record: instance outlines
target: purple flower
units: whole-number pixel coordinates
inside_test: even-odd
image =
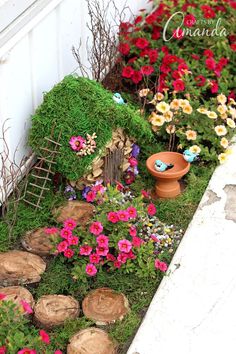
[[[137,156],[138,156],[140,152],[140,148],[137,144],[133,144],[132,148],[132,152],[131,153],[132,157],[137,158]]]
[[[69,185],[67,185],[64,191],[64,193],[65,197],[69,200],[76,200],[76,193],[74,189]]]
[[[139,171],[137,166],[136,165],[133,169],[134,174],[136,177],[139,173]]]
[[[91,189],[89,186],[87,186],[83,189],[82,194],[82,196],[85,200],[88,193]]]

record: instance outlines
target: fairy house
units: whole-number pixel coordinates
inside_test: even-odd
[[[43,103],[39,106],[32,118],[32,125],[29,142],[36,154],[40,154],[45,144],[45,137],[50,137],[57,142],[60,135],[60,145],[53,169],[61,174],[74,185],[80,188],[93,183],[100,179],[107,181],[121,180],[123,174],[129,167],[129,158],[132,150],[132,146],[135,141],[139,144],[147,142],[153,137],[148,123],[131,104],[119,105],[112,98],[113,94],[103,88],[101,84],[89,79],[72,76],[67,76],[49,92],[45,94]]]

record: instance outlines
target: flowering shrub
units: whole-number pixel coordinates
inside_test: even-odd
[[[206,1],[204,5],[198,2],[192,2],[177,0],[163,1],[150,13],[143,12],[135,19],[134,23],[125,22],[120,24],[119,40],[120,38],[119,50],[123,67],[121,75],[124,79],[136,85],[148,87],[155,92],[165,90],[179,94],[190,93],[194,97],[198,99],[200,95],[208,96],[222,91],[234,98],[233,78],[235,74],[233,56],[236,49],[236,37],[233,33],[234,18],[236,11],[236,2],[231,0],[217,1]]]

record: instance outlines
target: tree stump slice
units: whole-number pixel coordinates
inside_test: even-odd
[[[23,239],[22,240],[22,245],[27,251],[41,256],[45,256],[52,255],[53,253],[54,246],[52,241],[58,237],[60,233],[56,233],[52,235],[50,235],[45,233],[45,228],[40,228],[35,230],[27,232]]]
[[[84,315],[89,319],[94,321],[98,325],[106,325],[110,323],[113,323],[118,320],[122,320],[125,315],[129,312],[129,304],[127,298],[121,293],[117,293],[113,290],[108,288],[100,288],[90,292],[84,300],[83,299],[82,307]]]
[[[0,293],[6,295],[6,297],[2,300],[4,301],[8,301],[10,300],[15,303],[20,310],[24,309],[23,308],[21,302],[22,300],[28,303],[33,310],[34,306],[35,303],[32,295],[26,288],[19,286],[12,286],[10,287],[1,287],[0,289]]]
[[[56,218],[57,222],[63,223],[66,219],[71,218],[75,220],[79,225],[83,226],[87,224],[92,218],[95,211],[95,207],[93,205],[86,202],[80,201],[68,201],[67,204],[58,208],[53,211],[53,214]]]
[[[27,284],[38,282],[41,280],[41,276],[44,272],[46,268],[46,264],[41,257],[30,253],[22,251],[15,250],[8,252],[0,253],[0,285],[6,286],[10,285],[14,285]]]
[[[75,319],[79,314],[79,309],[80,309],[78,301],[71,296],[57,295],[43,295],[38,301],[35,306],[34,311],[34,319],[37,324],[44,327],[49,328],[56,326],[62,325],[67,319]]]
[[[67,347],[67,354],[117,354],[115,343],[110,339],[108,334],[104,331],[98,328],[92,327],[93,328],[88,328],[77,333],[71,338],[69,343]]]

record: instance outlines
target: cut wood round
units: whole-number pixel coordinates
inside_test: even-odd
[[[90,292],[87,296],[83,301],[82,306],[83,312],[86,317],[94,321],[98,325],[105,325],[114,322],[118,320],[122,320],[125,315],[129,312],[129,304],[127,298],[121,293],[117,293],[113,290],[108,288],[100,288]]]
[[[35,230],[27,232],[23,239],[22,240],[22,246],[29,252],[43,256],[45,256],[53,254],[53,248],[54,248],[52,240],[55,239],[59,236],[59,233],[51,234],[53,235],[47,234],[45,232],[45,228],[40,228]]]
[[[110,338],[108,334],[104,331],[98,328],[92,327],[93,328],[88,328],[77,333],[71,338],[69,343],[67,347],[67,354],[116,354],[116,346],[114,342]]]
[[[42,273],[46,270],[46,264],[43,259],[38,256],[31,253],[22,251],[15,250],[7,252],[0,253],[0,284],[5,286],[10,285],[16,285],[32,283],[39,282],[41,278]]]
[[[10,300],[15,303],[20,310],[23,310],[23,307],[21,301],[24,301],[28,303],[33,310],[34,306],[34,299],[32,295],[26,288],[19,286],[13,286],[9,287],[1,287],[0,290],[0,294],[3,294],[7,296],[2,300],[7,301],[9,301]]]
[[[79,305],[78,301],[71,296],[57,295],[44,295],[39,299],[34,308],[34,319],[37,324],[44,327],[50,328],[56,326],[62,325],[66,319],[75,319],[79,314]]]
[[[92,218],[95,211],[95,207],[93,205],[86,202],[80,201],[69,201],[65,204],[67,205],[62,206],[57,209],[53,211],[54,216],[55,216],[57,221],[63,223],[66,219],[70,218],[74,219],[79,225],[86,225],[91,219]]]

